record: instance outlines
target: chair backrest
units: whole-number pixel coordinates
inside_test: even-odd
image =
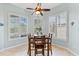
[[[49,37],[52,38],[52,34],[49,33]]]
[[[44,44],[45,40],[45,36],[39,36],[41,37],[37,36],[34,36],[35,45],[36,44]]]
[[[50,44],[52,44],[52,38],[52,34],[49,33],[49,37],[51,38],[50,40]]]

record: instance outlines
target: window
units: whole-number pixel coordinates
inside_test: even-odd
[[[20,15],[14,14],[16,13],[13,13],[9,14],[9,15],[8,19],[9,17],[8,24],[8,31],[9,35],[7,36],[9,36],[9,40],[14,40],[19,39],[26,38],[27,32],[27,21],[26,17]]]

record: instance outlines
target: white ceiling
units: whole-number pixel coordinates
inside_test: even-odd
[[[12,4],[22,8],[24,9],[29,8],[35,8],[36,4],[37,3],[12,3]],[[42,8],[50,8],[50,9],[60,4],[61,3],[42,3]]]

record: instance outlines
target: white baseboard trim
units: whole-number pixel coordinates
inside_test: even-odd
[[[79,56],[79,54],[76,53],[70,49],[66,47],[58,45],[59,44],[52,44],[54,45],[65,49],[71,53],[75,56]]]
[[[27,43],[23,43],[13,46],[5,48],[0,50],[0,52],[13,48],[26,44]]]
[[[75,56],[79,56],[79,54],[75,53],[75,52],[68,48],[65,48]]]

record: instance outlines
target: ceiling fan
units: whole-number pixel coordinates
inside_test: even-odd
[[[50,11],[50,9],[44,9],[41,7],[41,3],[37,3],[36,7],[34,8],[27,8],[25,9],[33,10],[35,11],[31,14],[33,15],[33,13],[36,13],[37,15],[41,14],[39,15],[43,16],[43,13],[41,12],[46,11]]]

